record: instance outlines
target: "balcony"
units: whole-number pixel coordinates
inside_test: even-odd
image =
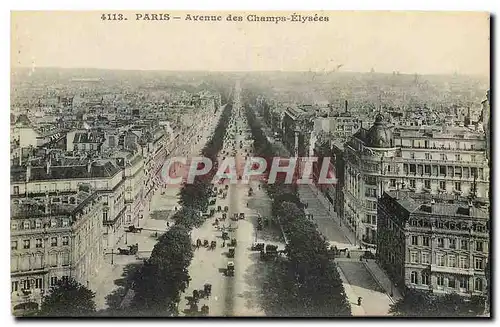
[[[458,274],[471,276],[474,275],[474,269],[470,268],[463,268],[453,267],[443,266],[439,266],[435,264],[431,264],[431,272],[447,273],[452,274]]]

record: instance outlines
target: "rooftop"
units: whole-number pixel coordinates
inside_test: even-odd
[[[429,214],[454,217],[466,216],[476,218],[489,219],[490,214],[485,201],[482,199],[477,199],[471,202],[467,198],[461,197],[452,198],[448,195],[440,196],[442,195],[430,195],[423,196],[420,194],[412,192],[399,190],[386,192],[384,196],[389,196],[408,212],[416,214]]]

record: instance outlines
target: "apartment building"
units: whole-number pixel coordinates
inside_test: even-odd
[[[344,155],[345,166],[344,205],[344,218],[347,224],[355,233],[363,245],[369,247],[376,247],[377,215],[377,200],[386,190],[406,189],[420,193],[438,194],[442,193],[462,196],[489,197],[489,164],[485,157],[486,147],[484,134],[465,127],[393,127],[386,124],[382,115],[378,114],[370,130],[362,128],[345,144]]]
[[[455,293],[464,296],[485,295],[487,289],[485,273],[489,249],[490,216],[488,206],[472,198],[456,197],[447,194],[437,195],[421,194],[408,191],[388,191],[378,200],[378,215],[377,260],[398,286],[427,291],[438,294]]]
[[[27,198],[11,205],[11,281],[12,285],[11,294],[13,311],[31,308],[38,308],[45,292],[59,280],[72,277],[84,285],[88,285],[89,279],[97,274],[102,260],[102,223],[102,219],[104,210],[103,197],[88,186],[82,187],[78,192],[71,192],[62,197],[52,197],[48,196]]]

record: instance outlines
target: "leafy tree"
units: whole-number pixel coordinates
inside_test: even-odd
[[[169,316],[177,314],[177,304],[180,300],[180,294],[187,288],[190,278],[188,272],[188,267],[193,256],[193,251],[191,245],[191,241],[186,227],[176,225],[160,237],[158,242],[153,249],[150,259],[145,264],[136,278],[134,291],[135,295],[132,306],[136,308],[143,314],[159,316]]]
[[[199,227],[204,221],[204,220],[201,216],[199,211],[195,210],[190,207],[183,207],[183,208],[175,213],[172,217],[176,224],[177,225],[182,225],[189,229],[193,228],[194,227]]]
[[[96,310],[96,306],[94,301],[95,293],[90,290],[72,278],[59,280],[56,285],[52,287],[47,295],[43,299],[40,314],[41,316],[54,317],[77,317],[88,316],[94,314]]]
[[[391,306],[390,312],[397,316],[424,317],[449,317],[474,316],[482,312],[478,309],[480,301],[479,302],[474,297],[466,301],[465,298],[455,293],[440,295],[436,295],[423,291],[411,289],[407,289],[405,296]]]

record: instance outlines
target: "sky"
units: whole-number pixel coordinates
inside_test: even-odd
[[[135,11],[123,12],[128,21],[101,21],[101,12],[89,12],[36,11],[32,12],[12,12],[11,17],[11,66],[37,67],[93,68],[143,70],[265,71],[331,71],[342,65],[340,71],[368,72],[373,68],[377,72],[393,72],[427,74],[457,74],[490,76],[489,14],[479,12],[347,12],[299,12],[303,15],[316,13],[320,16],[328,16],[329,22],[281,22],[277,24],[266,22],[246,22],[246,15],[253,14],[261,16],[290,15],[294,12],[189,12],[191,14],[219,14],[224,17],[222,22],[197,22],[184,20],[188,12],[166,12],[183,19],[173,21],[135,21]],[[243,16],[243,22],[228,22],[224,19],[229,13]]]

